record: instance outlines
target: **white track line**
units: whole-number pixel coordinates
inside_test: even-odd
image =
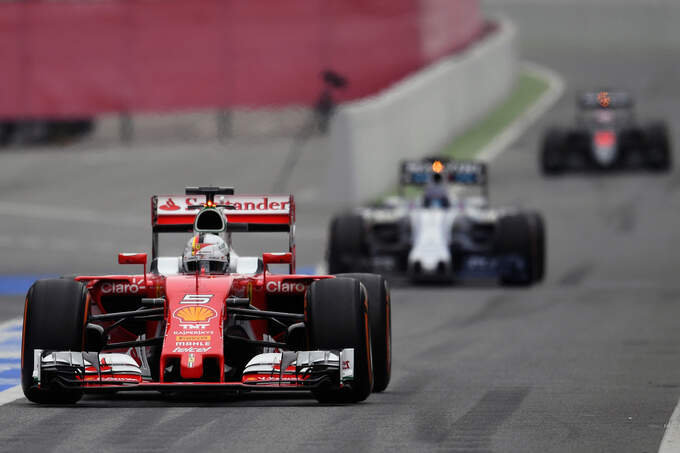
[[[541,98],[536,102],[526,111],[517,117],[502,133],[497,136],[473,158],[487,162],[491,161],[504,151],[515,141],[557,101],[563,95],[565,88],[565,83],[561,76],[555,72],[549,69],[537,64],[529,62],[522,62],[522,70],[544,80],[548,83],[548,88],[546,92],[542,94]]]
[[[24,397],[21,385],[17,385],[4,391],[0,392],[0,406],[12,402],[16,400]]]
[[[23,325],[23,322],[21,318],[17,318],[0,323],[0,331],[2,331],[11,329],[18,330],[16,329],[21,329]]]
[[[23,320],[21,318],[17,318],[0,323],[0,341],[4,341],[14,339],[21,341]],[[17,363],[0,364],[0,371],[2,371],[19,368],[20,364],[19,362],[21,357],[20,350],[9,347],[12,349],[0,349],[0,359],[16,359]],[[20,385],[15,386],[0,392],[0,406],[11,402],[23,397],[23,393]],[[3,384],[16,382],[16,380],[3,379],[0,384]]]
[[[666,426],[666,429],[659,448],[659,453],[676,453],[680,451],[680,400],[674,410]]]

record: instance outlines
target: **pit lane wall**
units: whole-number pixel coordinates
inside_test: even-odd
[[[332,154],[328,178],[329,201],[342,205],[350,205],[375,199],[396,186],[398,171],[398,164],[401,159],[421,157],[438,153],[454,137],[476,122],[509,93],[514,83],[517,70],[516,27],[508,20],[500,20],[495,30],[465,51],[440,60],[376,95],[342,105],[332,119],[330,142]]]

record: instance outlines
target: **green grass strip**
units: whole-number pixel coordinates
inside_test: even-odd
[[[504,102],[479,122],[454,139],[452,143],[445,148],[442,154],[453,158],[464,159],[472,158],[501,133],[518,117],[531,107],[545,92],[549,87],[548,82],[527,72],[521,72],[514,88]]]

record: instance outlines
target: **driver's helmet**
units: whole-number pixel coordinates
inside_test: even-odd
[[[230,256],[228,247],[225,241],[220,237],[213,234],[201,233],[193,236],[189,241],[184,251],[182,259],[183,271],[188,272],[204,271],[207,273],[227,273],[229,266]]]
[[[423,200],[424,207],[429,208],[446,208],[450,207],[450,202],[447,189],[443,182],[442,176],[438,173],[434,173],[431,182],[425,189]]]

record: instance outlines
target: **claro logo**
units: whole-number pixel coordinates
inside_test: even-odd
[[[104,294],[137,294],[141,290],[146,288],[143,279],[135,280],[133,277],[132,281],[106,282],[101,285],[101,292]]]
[[[266,283],[266,291],[273,293],[303,293],[306,289],[306,285],[301,282],[291,282],[271,281]]]

